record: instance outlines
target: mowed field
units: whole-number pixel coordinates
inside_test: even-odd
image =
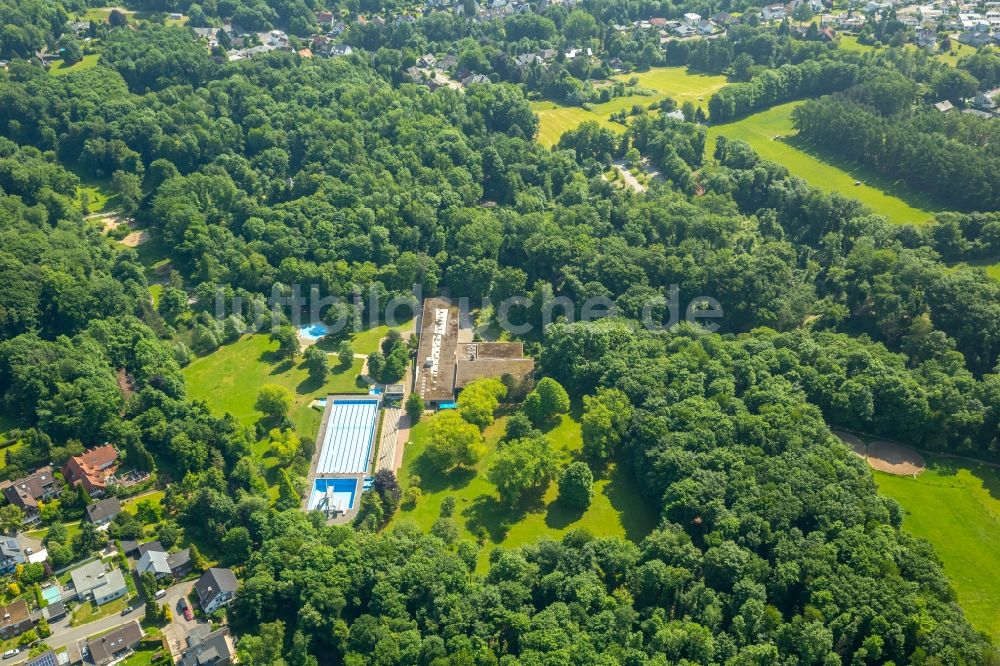
[[[570,530],[583,528],[598,536],[623,536],[638,542],[655,527],[656,516],[641,498],[640,492],[631,474],[613,464],[595,475],[594,498],[586,511],[570,509],[558,502],[558,484],[555,480],[541,497],[512,513],[502,505],[495,487],[486,478],[505,427],[506,417],[501,417],[484,432],[487,448],[485,454],[472,470],[461,469],[444,476],[431,469],[423,456],[429,437],[429,421],[434,416],[426,416],[411,431],[398,477],[403,488],[410,486],[413,475],[419,475],[422,496],[413,508],[400,510],[391,522],[415,521],[424,531],[429,530],[440,514],[441,504],[445,497],[452,496],[457,502],[454,517],[460,531],[460,539],[471,540],[484,535],[485,541],[479,555],[478,570],[485,572],[490,551],[497,546],[513,548],[545,538],[557,540]],[[571,416],[564,416],[561,422],[547,432],[561,465],[567,464],[578,457],[582,442],[579,420]]]
[[[636,104],[645,107],[668,96],[673,98],[680,105],[688,101],[707,109],[707,98],[726,83],[726,77],[689,73],[684,67],[657,67],[641,73],[625,74],[614,78],[619,81],[627,81],[634,77],[638,79],[637,93],[613,99],[605,103],[596,104],[589,111],[582,108],[565,106],[549,101],[533,102],[532,107],[540,119],[538,140],[543,146],[550,147],[556,144],[563,133],[575,128],[585,121],[596,121],[602,126],[617,132],[624,131],[624,126],[610,121],[608,116],[619,111],[631,109]]]
[[[49,71],[52,75],[59,76],[63,76],[73,72],[81,71],[95,67],[100,59],[100,55],[95,53],[86,55],[78,62],[68,65],[61,59],[57,59],[51,63]]]
[[[1000,524],[1000,475],[996,469],[974,463],[943,458],[928,458],[928,469],[915,478],[873,472],[880,492],[898,501],[906,511],[902,527],[917,537],[928,540],[934,547],[957,594],[959,602],[975,629],[988,633],[995,643],[1000,642]]]
[[[800,102],[789,102],[730,123],[708,127],[709,140],[706,149],[708,159],[714,152],[716,137],[721,136],[746,141],[765,159],[781,164],[814,186],[861,201],[875,212],[885,216],[892,222],[902,224],[921,224],[930,220],[935,206],[901,183],[893,182],[861,165],[853,166],[834,159],[826,158],[795,139],[796,131],[792,125],[791,112]],[[862,185],[854,185],[858,179]]]
[[[253,424],[263,415],[253,408],[257,393],[264,384],[277,384],[290,390],[294,399],[289,416],[303,440],[315,438],[321,413],[309,407],[309,403],[315,398],[332,393],[364,393],[367,389],[358,385],[358,376],[362,369],[363,360],[357,358],[349,369],[333,368],[326,383],[321,385],[311,380],[300,355],[294,362],[276,358],[277,342],[270,342],[267,335],[246,335],[235,343],[223,346],[214,352],[196,359],[183,370],[188,386],[189,399],[206,401],[213,410],[220,414],[229,412],[246,424]],[[336,358],[331,356],[331,365],[336,364]]]

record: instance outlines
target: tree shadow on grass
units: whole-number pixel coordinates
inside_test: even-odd
[[[269,374],[273,376],[283,374],[288,372],[294,368],[294,361],[286,359],[278,364],[272,368]]]
[[[422,454],[413,461],[410,472],[419,476],[421,480],[420,487],[423,493],[433,493],[451,490],[457,490],[466,486],[476,477],[476,470],[471,468],[459,467],[442,474],[431,462],[426,454]]]
[[[471,503],[462,513],[465,519],[467,529],[474,534],[478,534],[480,530],[484,529],[493,543],[499,543],[503,541],[507,532],[505,523],[512,524],[516,521],[510,510],[506,507],[494,496],[483,494],[474,499]]]
[[[585,508],[577,508],[568,506],[563,502],[557,499],[548,506],[545,518],[545,524],[552,529],[561,530],[578,521],[582,518],[586,510]]]
[[[627,538],[635,542],[639,542],[649,534],[657,525],[658,517],[653,509],[641,495],[637,481],[627,467],[620,464],[608,466],[606,473],[609,482],[602,491],[619,514]]]
[[[296,386],[296,392],[299,394],[307,394],[316,392],[323,387],[325,382],[308,376]]]

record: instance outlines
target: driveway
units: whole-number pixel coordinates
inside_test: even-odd
[[[126,616],[116,614],[76,627],[69,626],[70,616],[49,623],[53,634],[44,641],[53,649],[59,649],[84,640],[97,634],[102,634],[135,620],[141,621],[145,612],[145,604],[137,603],[134,610]],[[172,622],[163,630],[170,642],[170,649],[173,654],[175,647],[175,640],[179,640],[177,654],[186,646],[185,640],[191,629],[198,624],[197,619],[189,622],[184,619],[182,614],[177,611],[177,603],[181,597],[193,587],[193,582],[182,582],[167,588],[167,594],[157,603],[169,603],[173,616]],[[11,664],[19,664],[27,661],[27,653],[25,657]]]
[[[172,612],[172,620],[163,630],[170,651],[175,660],[179,657],[181,651],[187,647],[186,638],[193,628],[201,624],[207,624],[207,622],[196,617],[189,621],[184,618],[183,614],[178,607],[178,601],[190,593],[194,584],[193,580],[176,584],[167,589],[167,594],[157,603],[166,603]]]

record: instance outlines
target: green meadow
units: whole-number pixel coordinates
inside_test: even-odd
[[[762,158],[781,164],[814,186],[858,200],[895,223],[921,224],[929,221],[936,206],[901,182],[893,180],[863,165],[857,165],[822,154],[796,138],[791,116],[792,110],[802,102],[789,102],[733,122],[708,127],[709,140],[706,150],[708,158],[713,154],[717,136],[747,141]]]
[[[54,60],[50,66],[49,72],[55,76],[63,76],[73,72],[81,71],[95,67],[99,61],[100,55],[95,53],[86,55],[78,62],[68,65],[61,59]]]
[[[915,478],[873,472],[881,493],[898,501],[905,510],[903,528],[916,536],[927,540],[933,545],[956,592],[959,602],[973,626],[989,635],[995,643],[1000,642],[1000,509],[1000,474],[997,469],[966,461],[929,457],[927,469]]]
[[[285,387],[292,393],[293,401],[289,416],[303,439],[315,437],[321,412],[308,407],[312,399],[334,393],[364,393],[367,389],[359,377],[364,362],[357,358],[349,369],[334,367],[326,383],[318,384],[310,379],[301,356],[292,361],[277,358],[277,343],[269,341],[267,334],[246,335],[235,343],[223,346],[208,355],[196,359],[183,370],[187,382],[189,398],[196,400],[205,400],[216,413],[230,413],[246,424],[253,424],[263,415],[253,407],[259,387],[268,384],[275,384]],[[337,361],[331,358],[331,365]]]
[[[636,483],[628,471],[611,463],[603,471],[595,473],[594,496],[590,506],[584,511],[569,509],[558,502],[558,483],[554,480],[541,497],[535,498],[513,512],[503,505],[495,488],[486,478],[505,427],[506,417],[501,417],[484,431],[487,451],[473,469],[459,469],[445,475],[429,467],[423,454],[429,439],[429,421],[434,416],[427,416],[411,430],[399,476],[402,487],[408,487],[414,474],[419,476],[422,495],[413,508],[401,509],[393,518],[393,524],[412,520],[427,531],[439,516],[444,497],[455,497],[457,502],[454,517],[460,530],[460,539],[483,541],[478,564],[479,571],[485,571],[490,551],[498,546],[513,548],[545,538],[557,540],[571,530],[583,528],[598,536],[623,536],[638,542],[655,527],[656,516],[642,499]],[[579,420],[574,416],[564,416],[560,422],[546,433],[562,466],[579,458],[582,441]]]
[[[638,82],[628,95],[611,99],[607,102],[593,105],[591,110],[573,106],[566,106],[549,101],[534,101],[531,106],[540,119],[538,141],[547,148],[555,145],[562,134],[575,128],[585,121],[593,121],[616,132],[624,131],[623,125],[609,121],[610,114],[630,109],[635,105],[646,107],[668,96],[673,98],[680,105],[687,101],[707,108],[707,98],[726,83],[726,77],[691,73],[682,67],[657,67],[644,72],[615,76],[614,81],[626,81],[635,78]]]

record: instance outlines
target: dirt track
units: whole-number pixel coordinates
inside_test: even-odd
[[[891,442],[879,440],[867,445],[859,438],[842,431],[833,431],[835,435],[851,448],[855,454],[866,459],[867,463],[874,469],[896,475],[914,476],[922,472],[925,467],[925,462],[921,454],[915,450],[905,446]]]

